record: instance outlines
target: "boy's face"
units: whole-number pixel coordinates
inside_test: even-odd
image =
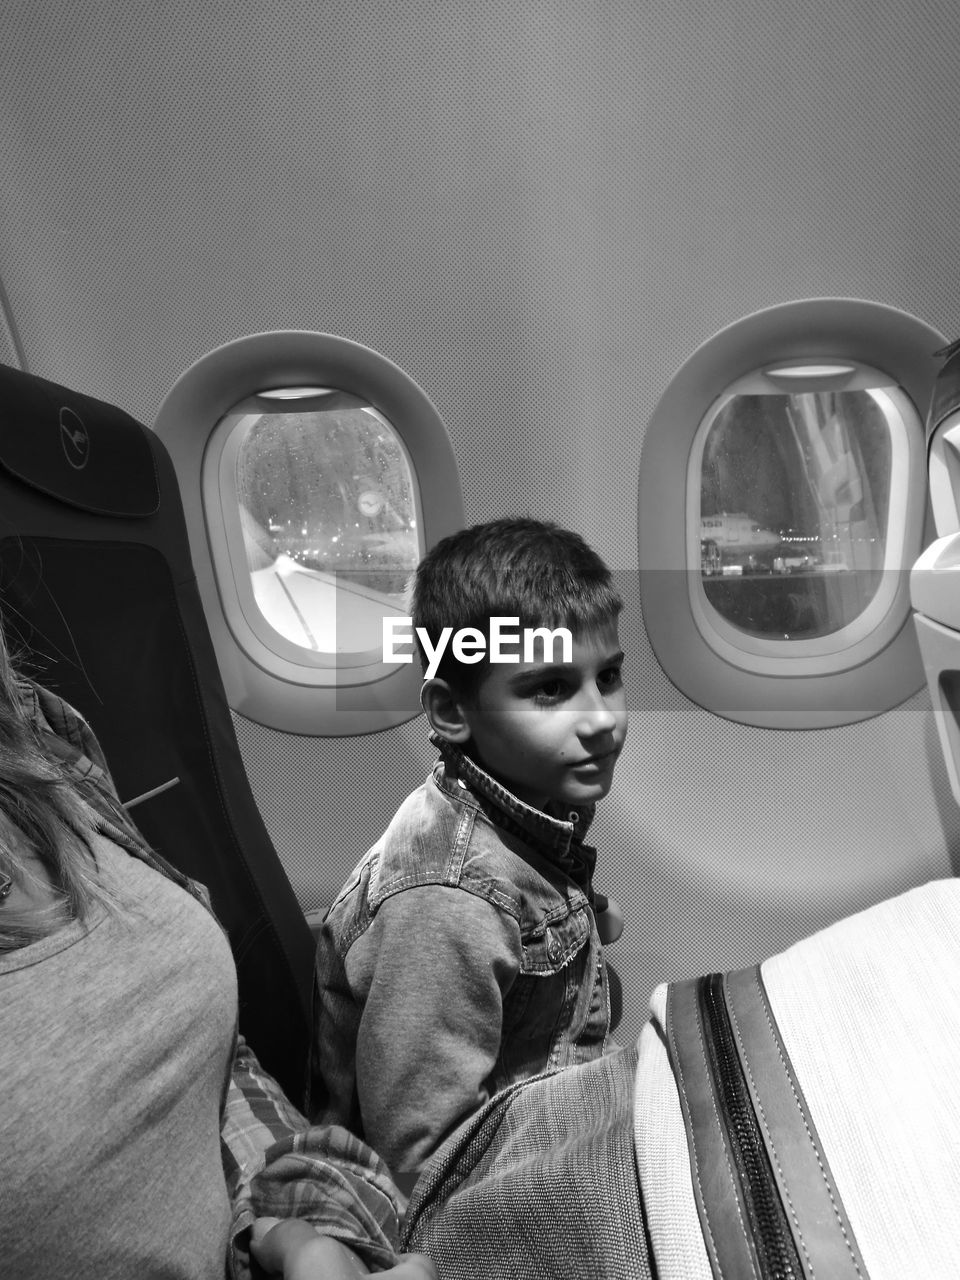
[[[573,636],[571,663],[541,661],[491,664],[475,693],[461,705],[476,760],[524,802],[541,809],[550,801],[577,807],[603,798],[610,789],[615,765],[626,735],[627,709],[621,674],[623,656],[615,619],[588,633]]]

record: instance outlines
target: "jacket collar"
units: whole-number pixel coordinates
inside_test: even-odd
[[[568,807],[562,817],[526,804],[484,769],[460,747],[431,732],[430,741],[439,751],[445,780],[454,787],[459,783],[466,786],[482,810],[493,823],[526,841],[585,888],[589,885],[596,859],[596,850],[583,844],[583,838],[594,817],[595,805]]]

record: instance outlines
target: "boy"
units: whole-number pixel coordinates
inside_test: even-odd
[[[420,699],[441,755],[431,777],[402,804],[385,834],[363,859],[327,915],[318,946],[312,1102],[318,1121],[341,1124],[366,1138],[397,1174],[416,1172],[446,1137],[500,1089],[546,1070],[591,1060],[604,1053],[610,1024],[606,975],[593,907],[594,850],[582,843],[597,801],[607,794],[628,725],[617,627],[621,604],[606,566],[578,535],[531,519],[505,519],[466,529],[439,542],[418,565],[412,595],[412,621],[426,674]]]

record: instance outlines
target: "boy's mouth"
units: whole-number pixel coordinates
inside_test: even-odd
[[[620,747],[613,747],[607,751],[594,754],[572,763],[569,768],[574,769],[585,768],[599,770],[607,767],[615,761],[619,753]]]

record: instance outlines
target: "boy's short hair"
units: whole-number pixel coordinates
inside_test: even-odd
[[[623,605],[604,562],[579,535],[551,523],[517,516],[474,525],[442,539],[422,559],[411,582],[410,609],[414,629],[422,627],[435,647],[443,627],[476,629],[489,639],[490,617],[517,617],[519,628],[565,627],[575,634],[592,630],[617,617]],[[470,665],[457,660],[449,644],[435,673],[464,697],[474,693],[489,669],[488,659]],[[418,638],[415,643],[424,671],[429,663]]]

